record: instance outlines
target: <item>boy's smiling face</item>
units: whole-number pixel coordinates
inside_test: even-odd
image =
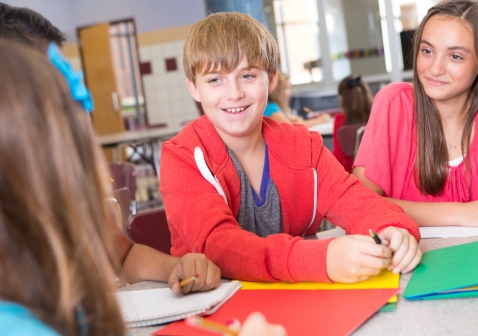
[[[277,77],[276,73],[270,76],[260,66],[251,68],[248,67],[247,59],[244,56],[242,60],[238,65],[231,73],[223,73],[220,71],[207,73],[197,74],[195,84],[188,79],[188,87],[194,99],[201,103],[205,114],[215,127],[222,139],[227,143],[227,139],[231,139],[239,137],[252,136],[261,131],[261,124],[263,112],[267,103],[268,93],[272,92],[277,82]]]

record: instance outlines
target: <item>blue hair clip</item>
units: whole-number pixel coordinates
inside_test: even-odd
[[[68,61],[66,61],[59,51],[55,43],[51,42],[49,46],[47,53],[48,57],[51,62],[63,75],[67,81],[73,98],[77,101],[80,102],[84,109],[90,113],[93,109],[93,103],[91,95],[89,91],[83,82],[83,73],[80,71],[74,71],[72,67]]]

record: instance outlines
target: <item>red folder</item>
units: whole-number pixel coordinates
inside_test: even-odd
[[[257,290],[237,291],[217,312],[206,318],[224,324],[232,318],[236,318],[243,322],[250,313],[258,311],[264,314],[268,322],[282,325],[286,328],[288,336],[327,335],[347,335],[355,330],[383,306],[384,306],[391,297],[397,294],[399,288],[385,289],[337,290]],[[153,333],[152,335],[199,335],[210,336],[214,333],[188,326],[182,321],[177,321]]]

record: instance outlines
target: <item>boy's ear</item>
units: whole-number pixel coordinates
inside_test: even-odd
[[[187,84],[190,92],[192,96],[197,102],[201,102],[201,101],[198,90],[195,84],[188,78],[187,79]]]
[[[268,89],[268,93],[271,93],[275,88],[277,84],[278,77],[277,75],[277,71],[274,71],[273,73],[269,75],[269,82]]]

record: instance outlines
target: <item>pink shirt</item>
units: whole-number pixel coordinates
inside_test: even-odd
[[[416,132],[413,89],[412,85],[408,83],[393,83],[378,92],[374,99],[370,118],[353,166],[365,166],[365,176],[384,191],[385,195],[392,198],[415,201],[429,201],[466,202],[478,199],[478,142],[476,134],[472,140],[468,154],[470,158],[470,185],[468,187],[466,166],[464,161],[455,167],[450,167],[449,176],[443,194],[439,196],[422,195],[415,182],[415,173],[414,166],[417,153]]]

